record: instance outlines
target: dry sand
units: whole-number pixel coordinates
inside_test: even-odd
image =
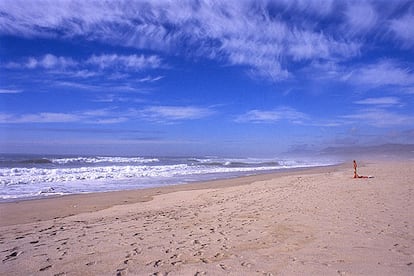
[[[375,175],[373,179],[352,179],[353,169],[351,163],[344,166],[218,181],[194,185],[186,185],[141,191],[84,195],[14,203],[0,204],[0,275],[7,275],[373,275],[414,275],[414,161],[400,162],[375,162],[359,165],[360,175]]]

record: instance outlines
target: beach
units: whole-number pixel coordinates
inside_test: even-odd
[[[364,161],[359,163],[358,171],[359,175],[371,175],[375,178],[353,179],[352,161],[341,165],[298,170],[189,184],[130,191],[84,194],[5,203],[0,203],[0,274],[5,275],[414,275],[414,161]]]

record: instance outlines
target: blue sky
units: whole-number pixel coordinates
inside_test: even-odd
[[[148,155],[206,155],[274,156],[281,152],[299,150],[316,150],[334,146],[370,145],[384,143],[413,143],[414,136],[414,1],[332,1],[326,0],[228,1],[32,1],[2,0],[0,4],[0,152]]]

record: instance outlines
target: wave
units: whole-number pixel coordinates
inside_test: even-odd
[[[49,164],[53,163],[52,161],[46,158],[40,158],[36,159],[29,159],[18,161],[19,164]]]
[[[49,168],[22,168],[0,169],[0,184],[5,186],[21,184],[42,183],[64,182],[94,180],[119,180],[131,178],[165,178],[179,176],[218,173],[241,172],[278,169],[279,167],[231,168],[226,168],[220,167],[212,168],[208,166],[191,166],[184,164],[176,165],[152,166],[107,166],[91,167],[47,169]]]
[[[280,166],[281,164],[280,162],[271,160],[255,159],[210,159],[206,158],[208,159],[190,159],[188,160],[194,163],[192,164],[201,164],[207,166],[215,166],[232,167],[236,168],[239,167],[257,167],[276,166]]]
[[[316,166],[311,164],[291,165],[288,166],[276,164],[272,166],[220,166],[177,164],[175,165],[143,165],[103,166],[71,168],[2,168],[0,170],[0,185],[6,186],[26,184],[67,182],[95,180],[118,180],[131,179],[154,178],[171,178],[190,175],[222,174],[231,173],[243,173],[276,170],[285,168],[306,167]]]
[[[142,164],[143,163],[148,163],[157,162],[160,160],[156,158],[131,157],[101,157],[97,156],[99,157],[84,157],[62,158],[58,158],[50,159],[51,163],[58,164],[63,165],[61,164],[86,163],[92,164],[101,163],[138,163]]]
[[[155,163],[161,161],[157,158],[131,157],[120,157],[98,156],[94,156],[62,157],[38,156],[40,157],[11,155],[12,156],[0,156],[0,167],[6,168],[17,167],[42,167],[46,166],[49,167],[72,166],[80,167],[84,165],[90,166],[94,166],[96,164],[108,165],[121,164],[135,164],[133,165],[140,164]]]
[[[145,188],[221,178],[225,178],[283,169],[329,165],[333,162],[312,162],[285,160],[257,159],[184,158],[168,158],[164,157],[156,158],[130,157],[75,157],[65,158],[61,157],[37,158],[26,157],[19,160],[14,159],[7,167],[0,167],[0,200],[27,197],[37,197],[64,194]],[[19,165],[19,162],[24,162],[31,165]],[[48,165],[51,161],[52,165]]]
[[[55,188],[51,187],[48,187],[44,188],[39,188],[39,190],[33,189],[35,190],[27,191],[21,191],[18,193],[2,194],[0,195],[0,199],[6,201],[20,199],[39,198],[39,197],[60,196],[72,194],[70,193],[57,191]]]

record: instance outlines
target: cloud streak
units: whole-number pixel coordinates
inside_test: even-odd
[[[175,55],[201,56],[220,61],[230,65],[245,66],[251,76],[264,78],[273,81],[285,80],[292,77],[292,65],[301,65],[317,60],[336,63],[357,57],[370,39],[379,39],[372,32],[383,32],[381,39],[397,39],[405,48],[414,46],[412,26],[414,16],[410,13],[399,13],[397,17],[391,12],[385,12],[389,4],[385,1],[379,9],[378,3],[367,1],[352,2],[348,1],[181,1],[121,1],[111,2],[77,1],[66,2],[44,1],[29,2],[17,1],[2,1],[1,5],[0,34],[17,35],[28,37],[51,37],[65,39],[80,37],[116,45],[120,45],[143,49],[148,49]],[[106,62],[112,63],[122,68],[139,69],[143,67],[158,67],[160,62],[157,57],[128,56],[109,55],[91,57],[90,62],[102,68],[107,68]],[[63,61],[51,59],[47,61],[34,60],[27,66],[55,66],[59,63],[68,65]],[[328,26],[318,23],[331,19],[334,15],[338,19]],[[342,30],[339,36],[337,29]],[[283,17],[289,13],[289,17]]]
[[[381,97],[377,98],[368,98],[354,102],[357,104],[364,105],[375,105],[386,106],[399,105],[401,104],[399,99],[395,97]]]
[[[93,55],[85,61],[88,64],[94,65],[101,69],[106,69],[110,68],[112,70],[122,69],[125,70],[135,70],[154,69],[162,67],[162,62],[159,56],[153,55],[148,56],[140,55],[127,55],[107,54],[102,55]]]
[[[362,109],[358,111],[353,114],[341,116],[345,119],[350,123],[368,125],[381,128],[387,127],[404,126],[410,126],[414,120],[413,116],[398,113],[394,111],[391,111],[381,107],[375,108],[368,108]]]
[[[400,18],[395,19],[391,20],[390,26],[390,30],[394,33],[396,38],[402,42],[403,47],[408,48],[410,48],[414,46],[414,28],[411,26],[414,26],[414,13],[409,13]]]
[[[21,68],[28,69],[46,69],[51,70],[73,68],[83,68],[83,70],[78,70],[73,74],[82,77],[94,76],[96,73],[88,71],[87,68],[91,66],[103,70],[108,70],[141,71],[141,70],[154,69],[165,67],[160,57],[155,55],[138,55],[134,54],[130,55],[106,54],[98,55],[93,55],[85,60],[75,60],[69,57],[56,56],[49,53],[40,57],[29,57],[19,63],[15,61],[6,63],[4,67],[8,69],[17,69]]]
[[[10,69],[22,68],[31,69],[35,69],[39,68],[44,69],[64,69],[70,67],[75,67],[79,64],[71,58],[69,57],[56,56],[52,54],[47,54],[41,57],[29,57],[24,61],[19,63],[14,61],[8,63],[3,67]]]
[[[31,114],[24,114],[20,115],[0,113],[0,123],[12,124],[31,123],[62,123],[75,122],[79,121],[84,118],[78,115],[72,114],[63,113],[41,112],[43,113]]]
[[[238,116],[235,121],[241,123],[277,123],[281,121],[287,121],[298,124],[301,124],[309,119],[309,116],[292,108],[288,107],[280,107],[275,109],[269,110],[259,110],[255,109],[249,111],[244,114]]]
[[[12,89],[4,88],[0,88],[0,94],[18,94],[22,92],[24,91],[20,89]]]
[[[411,68],[402,64],[394,60],[385,59],[373,64],[361,66],[350,72],[344,79],[353,83],[375,87],[380,86],[390,85],[403,86],[410,85],[414,85],[414,74]]]
[[[131,118],[122,117],[125,115],[110,109],[94,109],[96,110],[91,110],[68,112],[50,112],[28,113],[19,114],[5,113],[0,113],[0,124],[19,124],[36,123],[40,124],[49,123],[75,123],[98,124],[111,124],[123,122]]]
[[[379,19],[378,14],[374,6],[368,1],[358,1],[356,2],[348,1],[345,13],[344,31],[350,36],[354,36],[367,33],[376,27]]]
[[[141,120],[159,123],[168,123],[191,120],[199,120],[216,114],[216,111],[211,108],[192,106],[148,106],[138,110],[134,109],[124,110],[117,110],[113,108],[96,109],[92,110],[76,111],[68,113],[44,112],[24,114],[0,113],[0,123],[5,124],[45,123],[69,123],[73,122],[89,124],[116,124],[131,121],[139,121]]]
[[[211,116],[211,115],[215,114],[215,111],[209,108],[200,107],[192,106],[151,106],[143,109],[144,110],[139,111],[139,115],[143,118],[151,121],[166,122],[186,120],[193,120],[200,119]]]

